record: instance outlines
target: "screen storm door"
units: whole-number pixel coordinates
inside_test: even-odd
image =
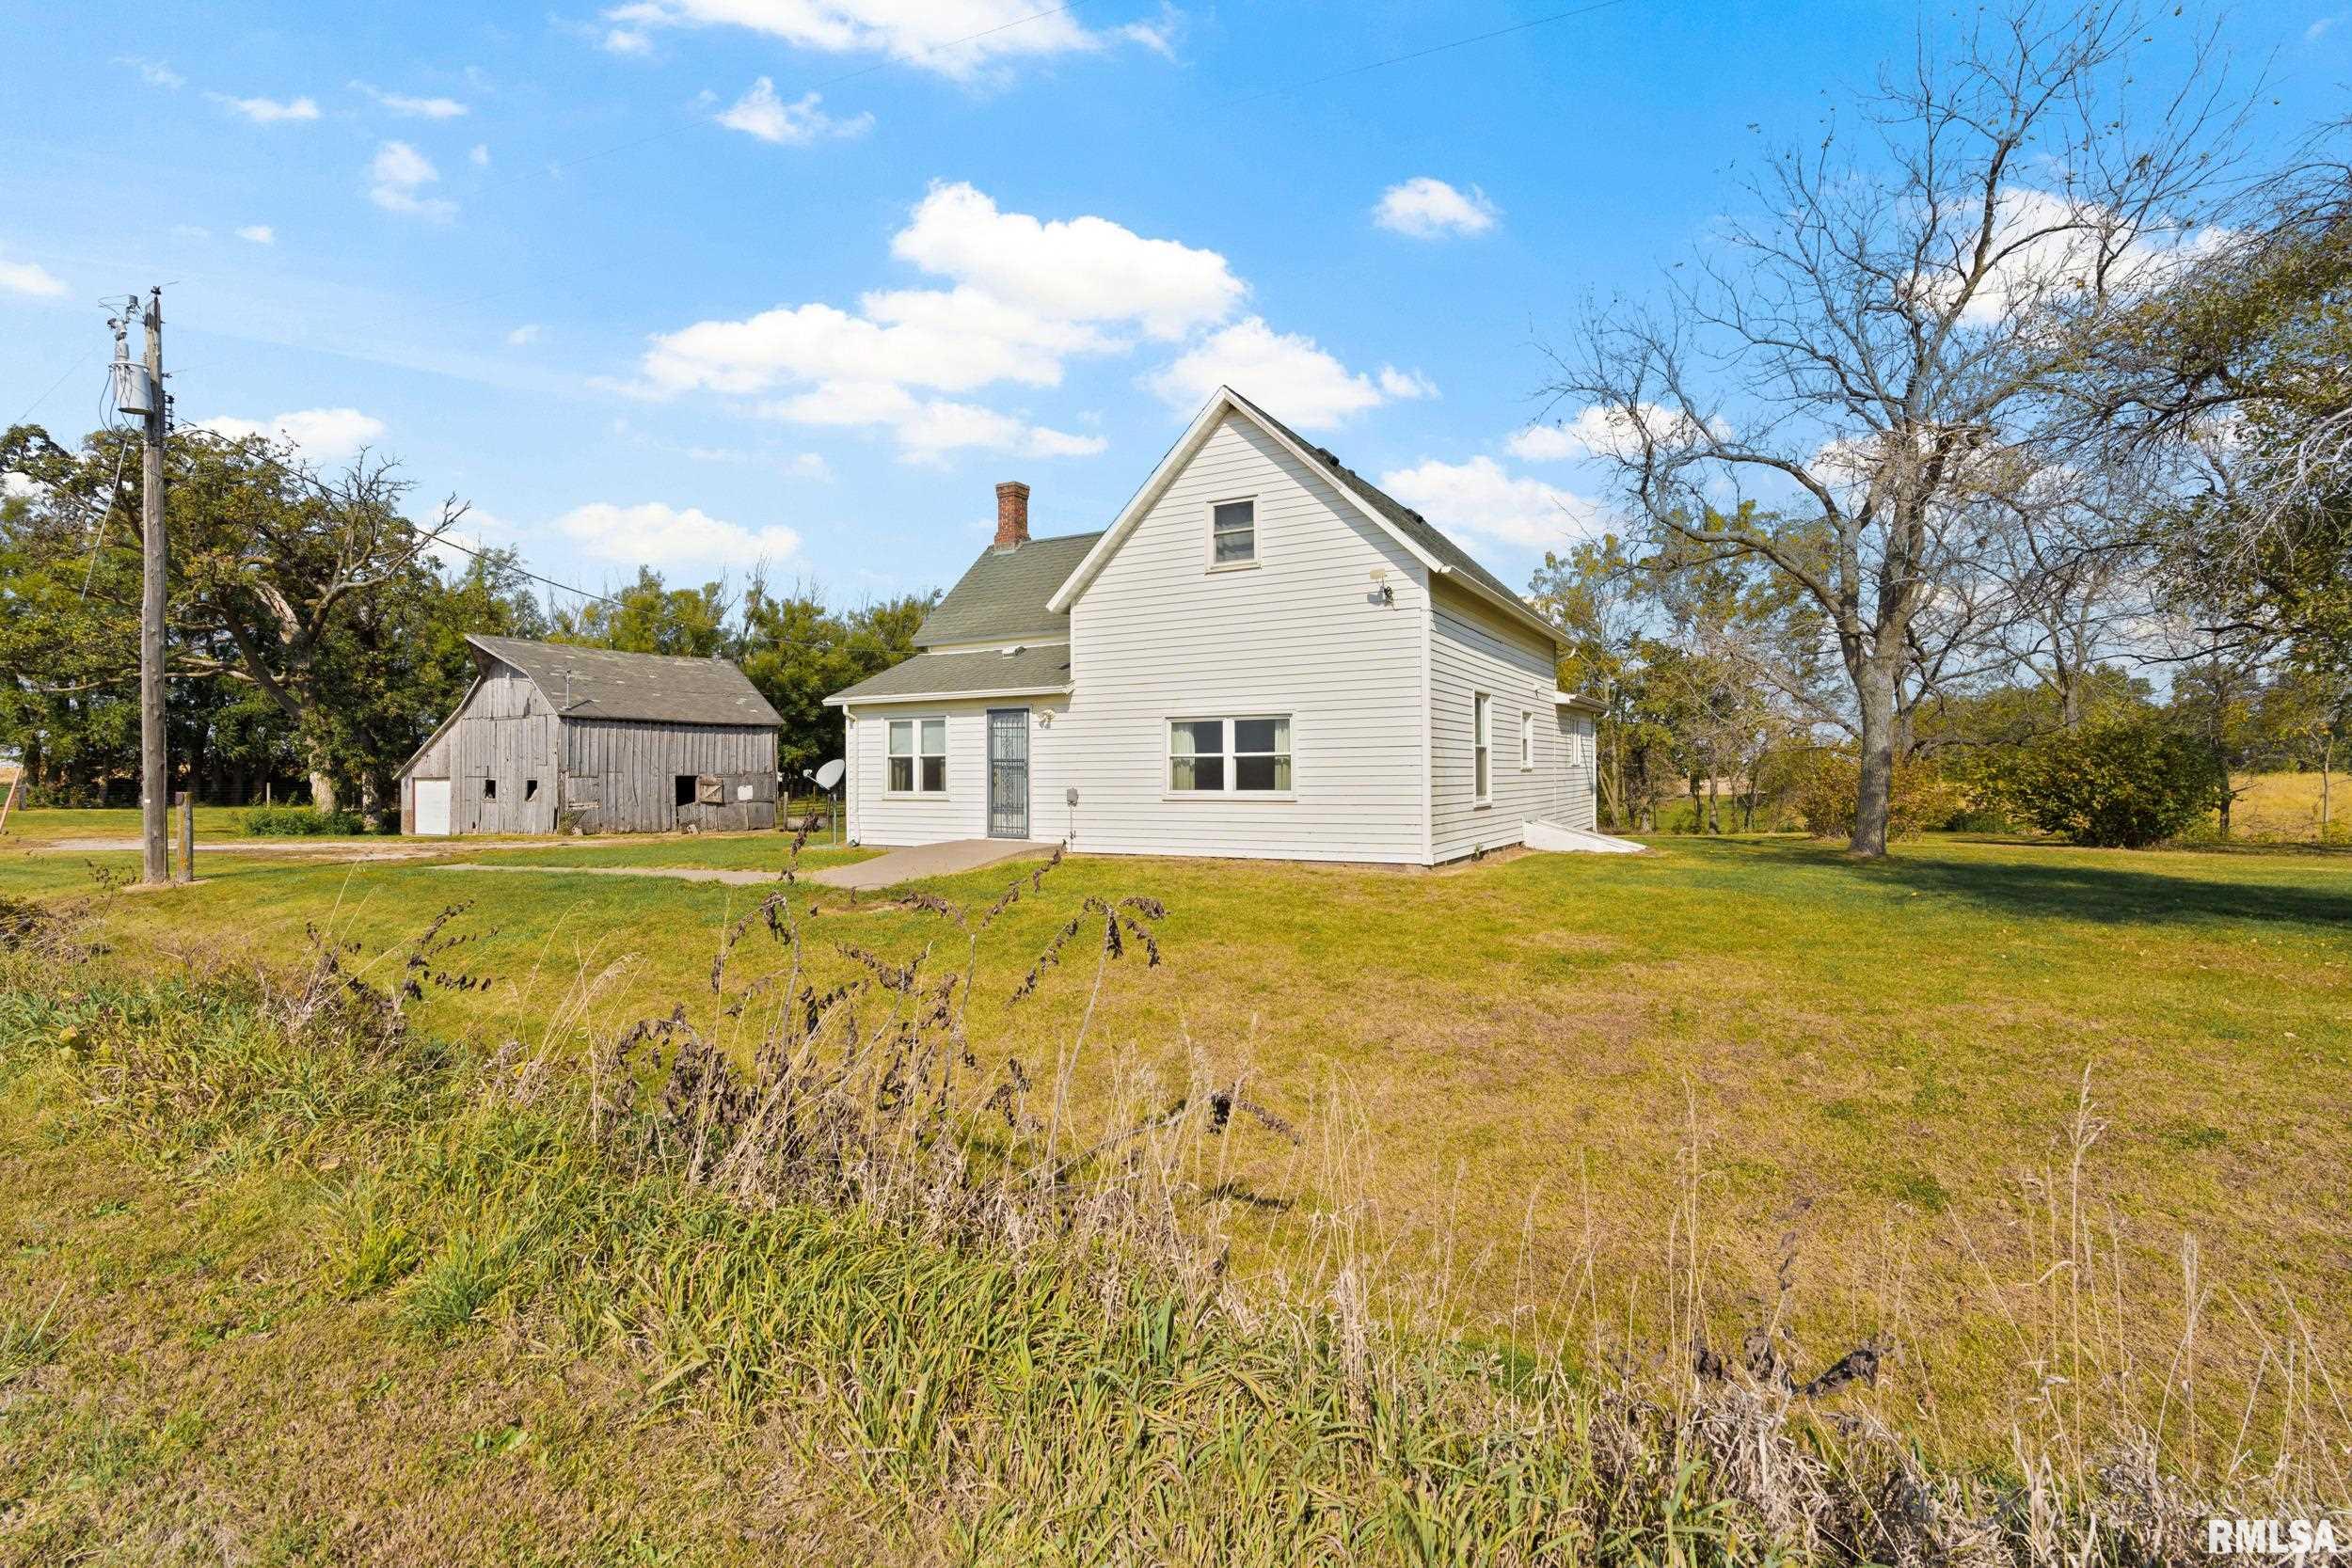
[[[988,711],[988,767],[989,787],[988,835],[993,838],[1027,839],[1029,829],[1028,747],[1029,710],[1025,709],[993,709]]]

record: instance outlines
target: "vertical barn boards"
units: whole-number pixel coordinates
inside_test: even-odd
[[[553,832],[560,789],[556,738],[560,721],[551,705],[520,671],[491,658],[458,707],[403,770],[401,799],[404,833],[416,832],[414,782],[419,778],[446,779],[451,782],[449,831],[453,834]]]
[[[583,810],[583,827],[609,832],[665,832],[686,827],[708,832],[772,828],[777,799],[776,741],[774,730],[644,721],[571,720],[561,725],[564,806]],[[702,800],[711,787],[705,781],[715,780],[719,801]],[[679,804],[681,792],[692,793],[694,799]],[[682,792],[680,779],[694,781]]]
[[[415,781],[447,779],[451,784],[450,831],[456,833],[548,833],[574,826],[603,832],[770,829],[775,822],[777,715],[739,670],[723,660],[626,653],[501,638],[468,637],[480,674],[461,704],[402,770],[403,828],[416,832]]]

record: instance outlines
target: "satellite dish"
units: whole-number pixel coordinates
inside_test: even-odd
[[[822,764],[813,776],[819,789],[830,790],[839,782],[845,770],[845,762],[841,759],[833,759]]]

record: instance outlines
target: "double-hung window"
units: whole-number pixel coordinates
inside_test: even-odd
[[[889,720],[887,736],[887,791],[896,794],[946,792],[946,721],[943,718]]]
[[[1214,504],[1211,510],[1212,566],[1251,565],[1256,560],[1254,515],[1254,500],[1245,499]]]
[[[1169,793],[1288,793],[1292,788],[1291,719],[1287,716],[1174,720],[1169,722],[1168,785]]]
[[[1487,802],[1491,797],[1490,695],[1478,691],[1473,697],[1474,797],[1479,803]]]
[[[1535,715],[1531,711],[1523,711],[1521,716],[1519,741],[1519,766],[1522,771],[1532,771],[1535,766]]]

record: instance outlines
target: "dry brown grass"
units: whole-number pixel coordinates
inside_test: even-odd
[[[2316,858],[2142,854],[1933,843],[1871,869],[1802,845],[1676,843],[1631,863],[1536,856],[1442,878],[1399,878],[1342,868],[1075,860],[1057,873],[1069,898],[1150,889],[1170,906],[1158,935],[1170,960],[1094,998],[1064,984],[1009,1001],[1065,912],[1024,904],[1005,915],[1003,950],[980,953],[967,1021],[976,1038],[1070,1041],[1068,1116],[1101,1135],[1199,1078],[1235,1083],[1307,1132],[1307,1144],[1218,1152],[1192,1224],[1269,1298],[1337,1278],[1389,1322],[1534,1355],[1565,1343],[1585,1365],[1679,1366],[1695,1323],[1723,1349],[1770,1321],[1785,1361],[1808,1378],[1862,1343],[1888,1348],[1871,1408],[1948,1453],[2001,1464],[2023,1437],[2036,1453],[2146,1425],[2205,1465],[2286,1450],[2326,1415],[2325,1384],[2296,1346],[2352,1338],[2346,1226],[2328,1183],[2352,1108],[2352,893],[2341,865]],[[490,995],[435,999],[425,1016],[485,1043],[612,1027],[697,992],[743,894],[537,879],[479,911],[484,952],[514,978]],[[376,869],[260,871],[107,918],[128,957],[199,967],[244,958],[223,929],[282,946],[296,917],[325,917],[387,953],[448,896],[448,878]],[[963,944],[931,911],[824,895],[809,964],[822,990],[860,972],[832,939],[896,961]],[[2051,1404],[2052,1268],[2103,1291],[2083,1345],[2097,1371],[2071,1406]],[[2074,1172],[2073,1142],[2087,1068],[2098,1136]],[[996,885],[987,872],[940,891],[984,906]],[[2165,1381],[2197,1390],[2193,1425]]]

